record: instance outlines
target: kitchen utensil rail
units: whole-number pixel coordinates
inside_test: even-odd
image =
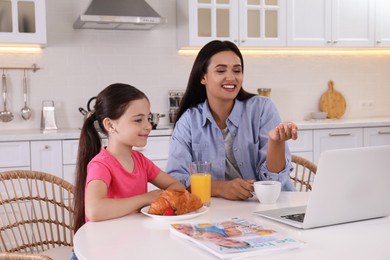
[[[36,64],[32,64],[32,66],[0,66],[0,70],[33,70],[31,71],[36,72],[38,70],[42,69],[42,68],[37,66]]]

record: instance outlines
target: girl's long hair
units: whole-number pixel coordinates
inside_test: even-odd
[[[104,128],[103,121],[105,118],[109,118],[113,120],[119,119],[129,106],[131,101],[142,99],[144,98],[148,100],[147,96],[142,92],[136,88],[130,85],[120,83],[116,83],[108,86],[98,94],[92,115],[85,119],[80,135],[76,168],[76,187],[74,203],[74,211],[75,215],[74,220],[74,227],[75,233],[85,222],[85,192],[87,172],[87,164],[99,153],[102,148],[101,135],[108,136],[108,131]]]
[[[244,63],[242,55],[240,51],[237,46],[233,43],[229,41],[223,41],[215,40],[206,44],[199,52],[194,62],[188,81],[186,90],[180,103],[179,110],[175,121],[177,122],[184,112],[189,108],[194,107],[200,103],[204,102],[207,97],[205,86],[201,82],[203,76],[207,73],[207,69],[210,63],[211,57],[220,52],[225,51],[233,51],[240,59],[243,72],[244,70]],[[241,88],[236,98],[239,100],[246,100],[256,95],[257,94],[250,93],[246,91],[241,87]]]

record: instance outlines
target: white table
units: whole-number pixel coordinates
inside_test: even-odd
[[[184,222],[208,222],[228,219],[232,217],[237,217],[260,220],[263,225],[308,243],[304,248],[274,253],[270,255],[254,257],[250,259],[285,259],[294,260],[313,259],[320,260],[324,259],[385,260],[390,259],[390,217],[376,219],[307,230],[298,229],[253,215],[253,211],[306,204],[310,193],[290,192],[283,192],[275,205],[262,205],[254,198],[247,201],[231,201],[213,197],[209,210],[204,214]],[[98,222],[89,222],[79,229],[74,238],[74,250],[80,260],[135,259],[183,259],[187,260],[196,259],[215,259],[214,256],[200,248],[169,233],[169,227],[170,221],[159,220],[137,213],[113,220]]]

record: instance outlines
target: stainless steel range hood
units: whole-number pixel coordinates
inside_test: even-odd
[[[92,0],[88,8],[82,16],[81,14],[72,26],[76,29],[94,29],[117,30],[149,30],[157,25],[166,23],[166,18],[161,17],[145,0]]]

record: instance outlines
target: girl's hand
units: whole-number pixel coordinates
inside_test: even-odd
[[[269,132],[269,139],[273,141],[279,142],[283,142],[288,140],[291,139],[296,140],[298,136],[298,132],[297,134],[298,129],[296,125],[294,123],[290,122],[283,122]]]

